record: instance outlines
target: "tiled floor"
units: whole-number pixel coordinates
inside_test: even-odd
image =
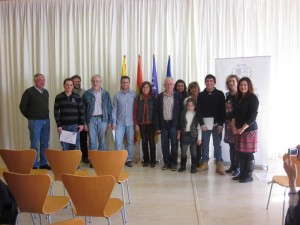
[[[181,225],[185,224],[194,225],[251,225],[255,224],[272,225],[281,224],[283,192],[284,188],[274,185],[273,192],[269,208],[269,210],[265,210],[270,186],[266,183],[274,173],[282,173],[281,162],[272,162],[269,174],[262,170],[256,170],[254,176],[254,182],[243,184],[231,180],[231,175],[220,176],[215,173],[215,167],[211,159],[209,170],[201,172],[191,175],[188,170],[182,173],[161,170],[161,165],[158,165],[154,168],[144,168],[136,163],[133,168],[125,168],[130,174],[130,187],[132,200],[132,204],[127,204],[128,225]],[[71,213],[70,209],[66,209],[52,216],[52,222],[62,221],[71,218]],[[32,224],[29,214],[23,213],[20,217],[19,224],[27,225]],[[121,215],[117,213],[112,219],[112,224],[122,224]],[[55,195],[63,194],[62,188],[62,184],[55,182]],[[107,220],[100,218],[93,218],[92,224],[107,224]],[[113,194],[114,197],[120,197],[120,186],[116,184]],[[44,216],[43,223],[48,224]],[[0,166],[4,165],[0,159]],[[86,163],[80,166],[86,167]]]

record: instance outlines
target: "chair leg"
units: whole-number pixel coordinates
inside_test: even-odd
[[[87,225],[87,217],[85,215],[84,219],[85,217],[85,225]]]
[[[124,188],[123,183],[119,183],[121,184],[122,196],[123,204],[124,212],[125,222],[127,222],[126,207],[125,203]]]
[[[266,209],[268,210],[269,203],[272,190],[272,188],[274,183],[275,182],[271,181],[271,187],[270,188],[268,200]]]
[[[126,221],[125,223],[124,209],[122,207],[121,212],[123,225],[125,225]]]
[[[92,217],[90,217],[89,222],[90,223],[92,223]]]
[[[33,213],[31,213],[32,220],[34,225],[35,225],[35,219],[34,221],[35,217]],[[16,221],[16,225],[18,224],[18,218],[19,214],[18,213]]]
[[[283,207],[282,218],[282,225],[284,225],[284,221],[285,211],[285,204],[286,192],[287,188],[286,186],[284,193]]]
[[[50,189],[50,195],[53,196],[54,192],[53,187],[54,181],[52,181]]]
[[[107,216],[108,224],[111,225],[111,222],[110,217],[109,219]]]
[[[42,219],[41,214],[39,214],[40,224],[41,225],[42,225]]]
[[[131,199],[129,187],[128,178],[126,181],[127,190],[128,198],[128,203],[131,204]]]

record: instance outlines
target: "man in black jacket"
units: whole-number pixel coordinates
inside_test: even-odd
[[[181,94],[173,90],[174,86],[174,80],[170,77],[166,77],[164,83],[165,91],[159,94],[157,98],[157,103],[155,119],[155,128],[158,133],[161,133],[161,145],[163,156],[164,164],[161,170],[171,169],[172,171],[176,171],[178,152],[178,147],[177,134],[180,134],[181,126],[181,116],[183,104],[183,100]],[[170,147],[170,140],[171,142],[171,150]]]

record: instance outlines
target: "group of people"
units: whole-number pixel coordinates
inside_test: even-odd
[[[238,180],[242,183],[252,181],[252,172],[254,168],[254,157],[253,153],[257,151],[257,126],[256,119],[259,102],[250,79],[246,77],[240,78],[235,75],[229,75],[226,81],[226,86],[229,91],[226,95],[215,87],[217,78],[209,73],[204,79],[205,89],[201,92],[198,82],[194,81],[187,86],[183,80],[174,81],[172,77],[166,77],[164,81],[164,91],[157,96],[153,95],[151,82],[146,81],[141,84],[138,95],[130,87],[130,77],[122,76],[120,82],[120,89],[111,101],[110,94],[101,85],[102,79],[100,75],[94,75],[91,79],[91,89],[84,91],[81,87],[81,79],[79,75],[65,79],[63,85],[64,91],[56,96],[54,106],[54,115],[57,127],[57,132],[68,131],[77,133],[76,144],[61,142],[63,150],[82,149],[82,161],[88,163],[88,149],[95,150],[106,150],[106,137],[107,129],[113,129],[115,133],[115,150],[123,149],[124,139],[128,156],[126,166],[132,167],[132,151],[134,143],[134,131],[140,132],[142,143],[143,157],[143,166],[156,167],[156,154],[155,133],[161,134],[161,146],[163,157],[163,163],[162,170],[169,169],[173,171],[177,170],[178,147],[180,142],[181,157],[180,166],[177,172],[182,172],[186,170],[188,147],[191,154],[191,173],[208,169],[210,139],[212,135],[214,150],[214,157],[216,161],[216,170],[217,174],[233,173],[234,180]],[[37,73],[34,77],[34,86],[26,90],[21,98],[20,109],[22,113],[28,120],[28,126],[30,133],[31,148],[40,150],[40,160],[35,160],[34,167],[50,169],[43,151],[48,148],[49,136],[49,92],[44,88],[45,82],[45,76]],[[229,144],[231,164],[230,168],[224,172],[221,144],[224,124],[225,128],[224,141]]]

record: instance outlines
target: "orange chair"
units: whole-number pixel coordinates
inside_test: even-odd
[[[73,219],[65,221],[59,222],[52,225],[84,225],[84,223],[82,219],[81,219],[75,218],[77,219]]]
[[[61,181],[61,178],[64,173],[68,174],[84,176],[89,176],[89,171],[87,170],[77,170],[81,159],[82,154],[80,150],[65,150],[63,151],[59,150],[55,150],[45,149],[45,154],[52,169],[52,170],[54,177],[54,181]],[[50,194],[53,195],[53,184],[52,182]]]
[[[0,149],[0,154],[6,166],[8,171],[17,173],[28,174],[46,174],[49,172],[45,169],[32,169],[35,159],[36,155],[36,151],[32,149],[26,150],[8,150]]]
[[[121,210],[122,217],[123,221],[123,225],[125,225],[125,221],[123,209],[123,203],[121,199],[115,198],[110,198],[112,192],[116,181],[113,176],[110,175],[102,176],[84,177],[75,175],[63,174],[62,179],[63,183],[70,196],[73,206],[73,211],[76,216],[85,216],[85,225],[87,222],[87,216],[92,217],[104,217],[108,220],[108,224],[111,224],[110,217],[116,213]]]
[[[125,221],[127,220],[126,211],[125,199],[124,192],[124,188],[123,183],[126,182],[127,186],[127,187],[128,200],[130,204],[130,195],[128,182],[129,174],[128,172],[122,170],[126,161],[128,153],[126,150],[101,151],[97,151],[89,150],[89,158],[94,168],[95,172],[97,176],[106,175],[112,175],[115,179],[117,183],[121,185],[122,196],[124,212],[125,216]]]
[[[284,224],[285,207],[285,203],[286,191],[289,187],[289,179],[287,175],[276,175],[272,177],[272,181],[268,182],[269,185],[271,183],[267,205],[266,209],[268,210],[268,208],[272,191],[273,185],[275,183],[285,188],[284,193],[283,207],[282,216],[282,224]],[[291,156],[291,157],[287,154],[286,153],[283,157],[283,161],[285,161],[290,157],[292,161],[292,164],[296,164],[297,166],[298,174],[300,171],[300,162],[298,161],[296,156]],[[296,182],[296,186],[299,187],[300,187],[300,176],[297,176]]]
[[[68,205],[69,201],[69,197],[63,196],[48,196],[48,192],[51,184],[51,179],[49,175],[45,174],[34,175],[30,174],[21,174],[10,172],[4,172],[3,174],[4,178],[16,201],[19,208],[20,213],[25,212],[31,213],[32,218],[34,225],[35,223],[33,213],[37,213],[40,214],[40,224],[42,224],[41,214],[48,214],[49,224],[51,223],[51,217],[50,215],[64,208]],[[18,224],[18,217],[17,222]]]

